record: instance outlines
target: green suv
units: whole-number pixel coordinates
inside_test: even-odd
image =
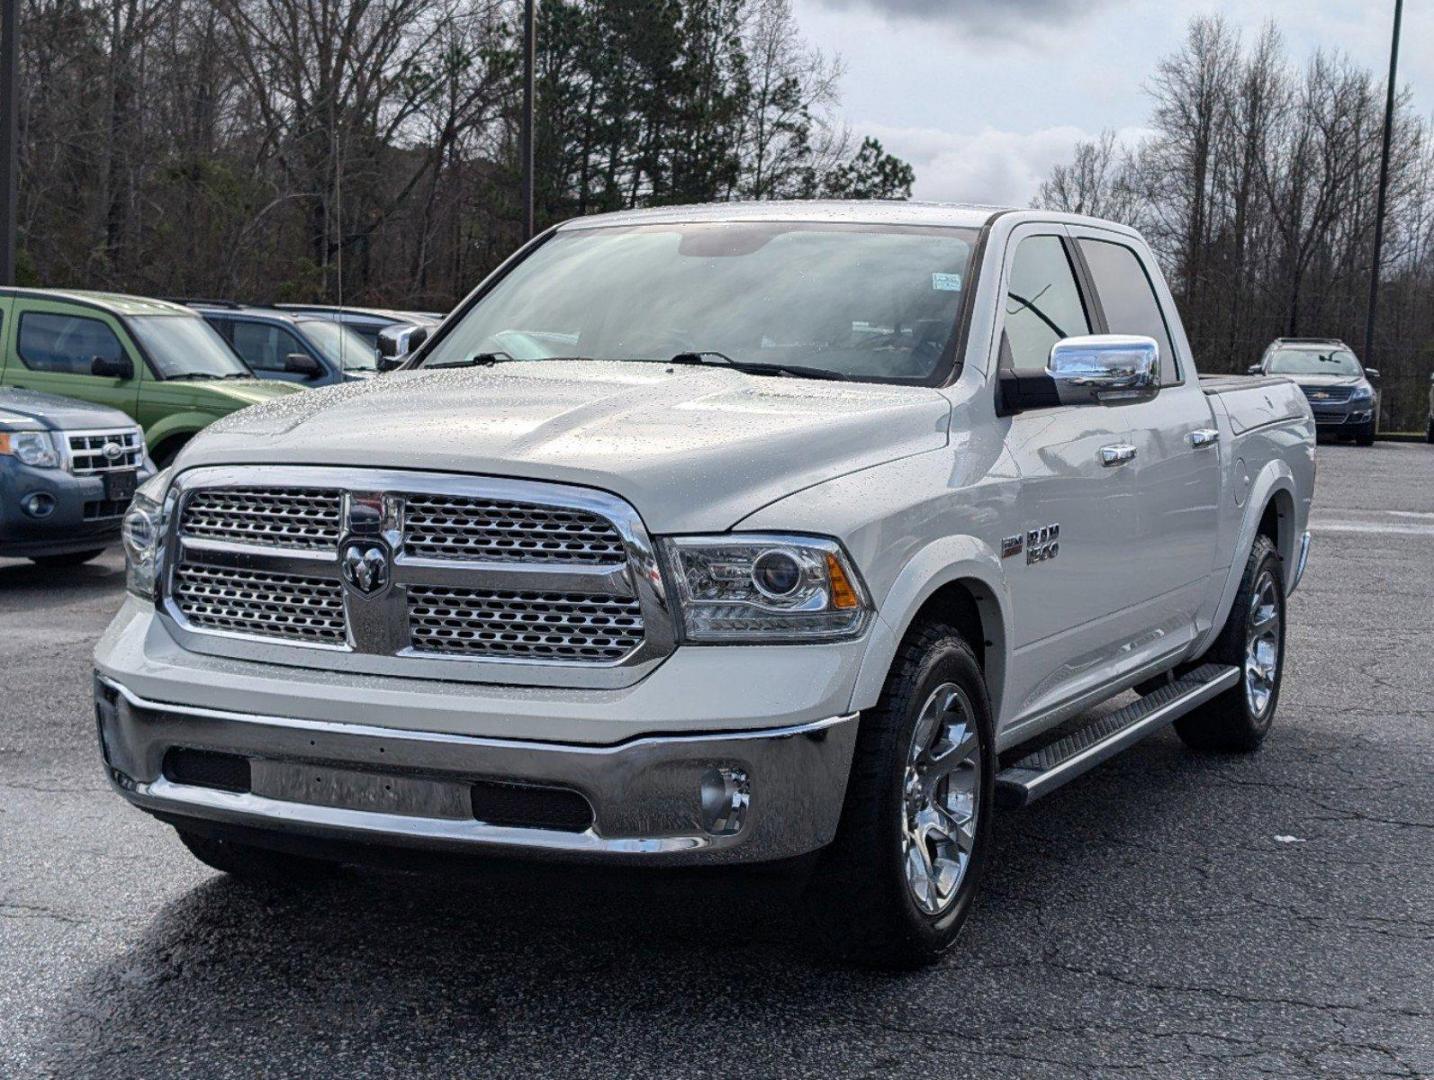
[[[38,289],[0,289],[0,383],[77,399],[120,409],[141,424],[152,459],[161,467],[170,462],[189,438],[216,419],[241,408],[299,391],[293,383],[259,381],[199,314],[187,307],[161,301],[108,293]]]

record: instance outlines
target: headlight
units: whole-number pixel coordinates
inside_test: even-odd
[[[126,558],[126,584],[130,592],[143,599],[153,600],[159,551],[163,542],[164,520],[164,498],[173,469],[167,469],[152,477],[138,488],[123,519],[121,536]]]
[[[862,633],[870,610],[864,587],[840,544],[830,539],[783,535],[735,534],[723,536],[665,538],[660,544],[674,583],[683,639],[692,642],[725,643],[754,642],[811,642],[849,639]]]
[[[1373,399],[1373,389],[1368,386],[1357,386],[1351,394],[1351,400],[1358,401]]]
[[[60,462],[60,456],[48,432],[40,431],[26,431],[11,433],[0,433],[0,454],[8,454],[13,456],[23,464],[39,468],[56,468]]]

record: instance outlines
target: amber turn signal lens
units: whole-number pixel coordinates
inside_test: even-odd
[[[835,554],[827,553],[825,558],[831,587],[831,599],[833,607],[840,610],[850,610],[860,607],[860,600],[857,592],[845,573],[841,563]]]

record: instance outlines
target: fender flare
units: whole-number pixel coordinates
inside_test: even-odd
[[[1290,575],[1295,571],[1294,546],[1297,541],[1293,524],[1293,513],[1297,498],[1293,473],[1285,461],[1277,458],[1269,461],[1251,484],[1227,576],[1210,627],[1200,639],[1190,655],[1198,658],[1209,649],[1223,628],[1233,605],[1256,534],[1265,511],[1271,500],[1284,495],[1290,502],[1291,528],[1280,530],[1277,547],[1284,563],[1285,584],[1288,589]]]
[[[902,640],[922,607],[941,587],[958,582],[970,582],[982,603],[981,611],[983,626],[989,644],[985,645],[985,672],[993,713],[997,717],[1005,682],[1005,663],[1009,654],[1008,627],[1009,594],[999,556],[985,541],[966,535],[939,538],[919,550],[903,567],[879,607],[852,693],[851,712],[875,706]]]
[[[218,417],[207,413],[186,411],[169,414],[156,422],[145,432],[147,449],[152,456],[155,449],[174,436],[192,437]]]

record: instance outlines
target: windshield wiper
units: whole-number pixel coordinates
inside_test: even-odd
[[[678,353],[668,363],[698,366],[709,366],[709,358],[713,358],[717,364],[730,367],[748,374],[785,376],[816,379],[847,381],[849,376],[841,372],[822,368],[787,364],[738,361],[720,352],[710,350]]]
[[[227,377],[211,372],[184,372],[166,376],[166,381],[205,381],[221,379]]]

